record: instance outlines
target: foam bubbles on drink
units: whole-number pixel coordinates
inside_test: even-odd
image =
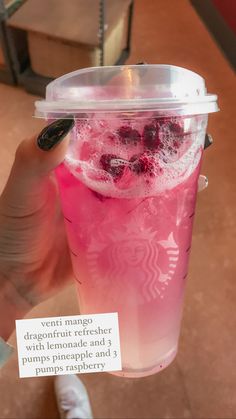
[[[176,187],[186,180],[194,171],[200,162],[202,151],[204,132],[201,125],[201,117],[195,117],[179,118],[181,125],[184,129],[188,128],[188,132],[184,132],[182,138],[170,133],[167,126],[161,126],[160,138],[162,143],[162,147],[152,154],[153,165],[151,174],[147,172],[143,173],[133,170],[135,158],[131,164],[132,156],[139,156],[146,151],[145,150],[142,142],[127,144],[121,142],[117,133],[121,125],[128,122],[115,118],[108,120],[102,120],[94,119],[87,121],[81,125],[77,123],[77,139],[72,142],[65,160],[67,166],[72,174],[83,182],[89,188],[107,197],[122,198],[131,198],[146,197],[159,194]],[[102,168],[99,162],[102,154],[113,155],[117,157],[111,159],[111,167],[115,167],[124,166],[123,175],[117,179],[112,176],[112,174]],[[127,126],[142,133],[145,125],[149,123],[153,123],[153,119],[149,120],[145,119],[139,120],[132,119]],[[175,150],[171,145],[175,141],[182,141]]]

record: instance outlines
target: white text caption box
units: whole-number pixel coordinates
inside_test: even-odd
[[[18,353],[19,374],[20,378],[27,377],[58,375],[95,372],[118,371],[122,369],[121,362],[118,315],[117,313],[105,313],[103,314],[69,316],[16,320],[16,329]]]

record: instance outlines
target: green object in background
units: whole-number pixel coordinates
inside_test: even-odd
[[[9,0],[4,2],[6,12],[8,17],[9,17],[26,1],[24,0]]]

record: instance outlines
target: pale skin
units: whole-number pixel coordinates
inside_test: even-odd
[[[6,341],[15,328],[15,320],[24,317],[35,305],[48,298],[68,283],[73,277],[72,270],[58,198],[55,180],[51,171],[63,160],[69,140],[65,138],[55,149],[48,151],[43,151],[37,146],[36,137],[22,142],[18,148],[8,181],[0,198],[0,336]]]
[[[22,318],[37,304],[48,298],[61,289],[73,278],[72,268],[64,228],[63,217],[61,212],[56,184],[52,170],[63,161],[68,144],[67,136],[63,141],[50,151],[42,151],[37,145],[36,138],[25,140],[18,147],[8,181],[0,198],[0,335],[5,341],[9,338],[15,327],[15,320]],[[201,175],[198,189],[204,189],[208,184]]]

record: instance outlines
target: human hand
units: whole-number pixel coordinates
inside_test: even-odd
[[[61,141],[73,126],[74,122],[70,119],[57,121],[44,129],[38,138],[23,141],[17,149],[14,163],[6,186],[0,198],[0,336],[7,338],[14,328],[15,319],[23,317],[31,308],[63,287],[72,277],[72,268],[64,228],[63,219],[58,199],[57,188],[52,170],[63,161],[68,143],[68,138]],[[199,177],[199,190],[205,189],[208,180],[203,176]]]
[[[62,214],[58,200],[57,187],[52,170],[62,162],[68,145],[68,138],[61,142],[75,123],[70,119],[57,121],[44,129],[38,138],[23,141],[17,149],[14,163],[8,181],[0,198],[0,335],[3,337],[10,334],[14,327],[15,318],[23,317],[31,308],[63,287],[72,277],[72,269],[65,234]]]

